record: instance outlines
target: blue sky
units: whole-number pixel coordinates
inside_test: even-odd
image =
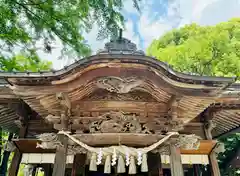
[[[138,48],[144,50],[148,47],[152,40],[161,37],[165,33],[170,30],[174,28],[178,28],[187,24],[195,22],[201,25],[214,25],[220,22],[226,21],[234,17],[240,17],[240,0],[142,0],[140,5],[141,9],[141,13],[137,12],[134,8],[132,4],[132,0],[125,0],[124,8],[123,12],[126,19],[125,26],[125,30],[122,35],[137,44]],[[42,52],[39,53],[41,57],[52,61],[54,69],[59,69],[66,65],[70,64],[74,60],[69,59],[59,60],[57,59],[60,54],[61,47],[59,43],[56,43],[57,48],[50,54],[46,54]],[[85,38],[95,53],[98,50],[103,48],[107,40],[103,41],[97,41],[96,38],[99,26],[95,25],[90,33],[85,34]]]

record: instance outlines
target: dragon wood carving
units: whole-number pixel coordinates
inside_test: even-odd
[[[178,122],[177,120],[169,120],[163,124],[161,123],[164,123],[158,120],[160,119],[151,119],[151,121],[149,121],[139,122],[141,121],[137,115],[133,113],[126,113],[119,111],[110,111],[100,116],[91,118],[86,117],[72,118],[70,117],[67,123],[69,124],[65,127],[71,128],[71,124],[78,125],[80,125],[78,130],[78,133],[83,133],[87,132],[94,133],[131,133],[154,134],[162,134],[169,131],[177,131],[183,127],[183,123],[179,118]],[[46,121],[53,124],[57,127],[58,125],[62,123],[62,117],[49,114],[45,119]]]
[[[40,143],[37,143],[37,144],[36,148],[49,149],[55,149],[61,146],[63,146],[61,142],[59,141],[58,136],[57,134],[53,133],[42,133],[44,134],[37,135],[37,137],[40,141]],[[69,143],[70,141],[69,139],[68,143],[68,149],[67,151],[68,155],[79,153],[86,153],[87,151],[83,148],[79,146],[75,145],[72,145],[72,143]]]
[[[134,114],[125,114],[122,112],[110,112],[103,115],[99,118],[99,120],[91,122],[90,126],[89,124],[89,129],[91,133],[141,133],[150,134],[154,132],[146,126],[148,125],[146,124],[140,124],[138,120]]]
[[[78,133],[84,133],[84,131],[88,131],[91,133],[138,133],[151,134],[155,133],[151,123],[140,123],[138,118],[135,114],[111,111],[102,115],[97,117],[98,118],[94,120],[88,119],[73,119],[69,118],[69,124],[72,123],[76,125],[77,124],[82,124],[82,129],[78,129]],[[48,115],[45,119],[47,121],[54,124],[58,124],[61,123],[61,117],[52,115]]]

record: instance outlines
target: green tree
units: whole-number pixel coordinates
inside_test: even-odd
[[[36,72],[40,70],[50,70],[52,67],[52,63],[48,61],[44,61],[40,59],[39,58],[35,53],[36,52],[34,52],[29,55],[18,54],[13,57],[7,57],[9,58],[4,57],[0,57],[0,70],[9,72],[18,71],[31,71]],[[1,170],[0,173],[1,175],[5,173],[6,173],[7,168],[7,164],[4,162],[7,160],[6,158],[9,158],[9,153],[7,152],[2,152],[1,149],[4,144],[4,140],[3,139],[7,140],[7,133],[1,129],[1,123],[0,125],[0,165]],[[3,153],[5,155],[5,159],[6,160],[2,160],[1,157],[2,159],[4,156],[2,157]],[[2,163],[1,160],[3,161]],[[20,173],[21,175],[21,170]]]
[[[227,176],[239,176],[240,174],[235,171],[240,170],[238,169],[232,168],[230,165],[232,160],[238,153],[240,149],[239,147],[240,145],[240,134],[236,133],[238,134],[233,134],[229,135],[226,137],[221,137],[219,140],[225,144],[225,152],[218,155],[219,163],[219,165],[221,169],[222,175]]]
[[[187,25],[179,29],[175,29],[167,33],[163,36],[153,41],[147,50],[147,54],[156,58],[164,62],[166,62],[176,70],[180,72],[184,72],[189,74],[215,76],[236,76],[240,79],[240,17],[229,21],[218,24],[215,26],[200,26],[196,24]],[[233,157],[240,145],[240,137],[237,135],[233,135],[221,138],[220,141],[224,142],[226,148],[225,152],[219,155],[220,165],[222,174],[227,176],[230,172],[227,163]],[[232,173],[234,171],[230,169]]]
[[[156,40],[154,40],[147,50],[147,54],[167,63],[171,65],[177,71],[200,75],[221,76],[240,76],[240,18],[236,18],[229,21],[221,23],[215,26],[200,26],[196,24],[188,25],[179,29],[175,29],[169,32],[162,37]]]
[[[52,47],[51,43],[56,39],[60,39],[64,47],[63,53],[75,52],[78,56],[82,57],[90,54],[90,48],[86,43],[83,34],[84,32],[88,32],[92,27],[95,22],[99,25],[99,33],[98,38],[101,39],[111,35],[115,35],[119,28],[123,26],[124,19],[121,13],[124,0],[0,0],[0,56],[4,57],[8,54],[12,54],[12,50],[16,48],[23,50],[27,53],[32,52],[38,48],[35,45],[37,41],[42,40],[44,41],[44,50],[51,53]],[[139,0],[132,0],[135,7],[139,10],[138,2]]]

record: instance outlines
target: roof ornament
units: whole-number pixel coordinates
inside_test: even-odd
[[[115,39],[111,39],[110,42],[106,43],[105,45],[105,49],[97,53],[100,54],[129,54],[140,55],[144,55],[144,52],[140,50],[137,50],[136,44],[132,43],[131,41],[127,39],[122,37],[122,29],[120,29],[119,34],[119,36]]]

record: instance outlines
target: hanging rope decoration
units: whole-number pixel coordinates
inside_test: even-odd
[[[129,166],[130,162],[130,157],[128,151],[126,149],[126,166]]]
[[[91,157],[89,170],[92,171],[96,171],[97,169],[97,165],[101,164],[102,163],[102,159],[105,158],[105,162],[104,173],[108,173],[111,172],[111,166],[114,166],[118,163],[117,169],[118,173],[124,173],[125,171],[125,165],[130,167],[129,168],[129,174],[136,174],[136,165],[135,161],[137,160],[137,165],[141,166],[141,171],[144,172],[148,172],[147,159],[147,153],[155,149],[164,142],[174,135],[179,135],[179,133],[175,132],[171,132],[166,136],[162,139],[155,143],[147,147],[142,148],[138,148],[128,147],[123,145],[98,148],[91,147],[72,136],[68,133],[64,131],[59,131],[59,134],[62,134],[66,136],[74,142],[84,148],[90,152],[92,156]],[[124,161],[124,156],[125,158],[125,164]]]
[[[97,159],[97,165],[100,165],[101,163],[103,154],[102,153],[102,149],[100,147]]]
[[[117,157],[116,152],[116,148],[113,148],[114,152],[113,153],[112,160],[112,164],[110,165],[114,166],[116,163]]]
[[[137,165],[141,165],[142,161],[142,155],[141,151],[137,151],[138,155],[138,157],[137,162],[138,160]]]

